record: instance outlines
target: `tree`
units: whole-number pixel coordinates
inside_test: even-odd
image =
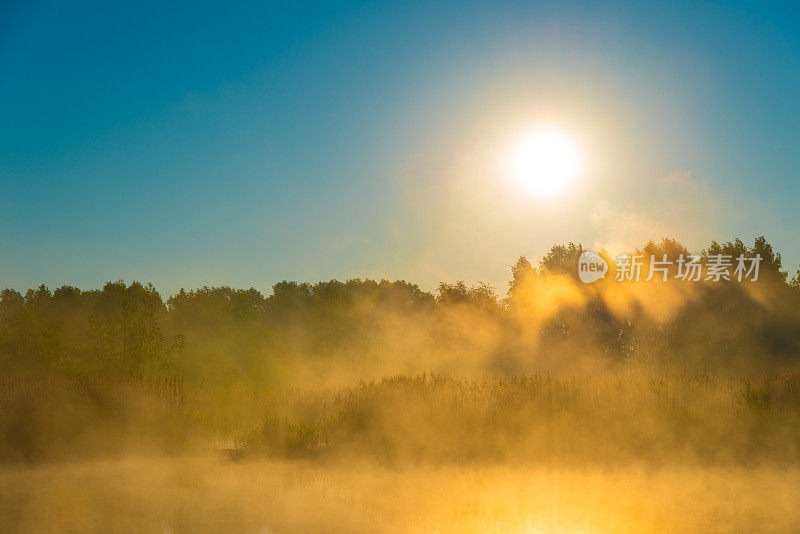
[[[179,338],[174,347],[166,347],[163,334],[157,315],[167,311],[160,296],[151,283],[145,286],[135,281],[128,286],[122,280],[114,283],[108,282],[101,292],[97,301],[95,313],[91,320],[90,334],[95,362],[102,368],[128,375],[132,375],[162,370],[170,367],[171,348],[179,349],[181,343]]]

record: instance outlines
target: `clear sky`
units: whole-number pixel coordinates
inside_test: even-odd
[[[182,287],[225,284],[267,290],[276,281],[364,277],[406,279],[429,289],[442,280],[490,281],[504,291],[511,263],[521,254],[538,258],[554,243],[572,241],[614,250],[670,234],[697,250],[713,239],[767,235],[794,271],[800,259],[800,6],[792,2],[452,2],[338,3],[132,2],[31,2],[0,2],[0,285],[23,289],[43,283],[94,288],[116,279],[151,281],[167,295]],[[538,124],[556,125],[575,139],[585,159],[579,181],[558,198],[544,202],[515,189],[504,164],[515,139]]]

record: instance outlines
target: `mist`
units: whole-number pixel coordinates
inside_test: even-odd
[[[800,527],[800,515],[788,504],[797,493],[800,411],[800,275],[788,276],[779,255],[763,237],[748,245],[739,240],[712,243],[696,254],[706,265],[715,254],[760,256],[759,280],[681,281],[671,269],[663,279],[625,283],[607,277],[590,284],[579,281],[580,244],[557,245],[536,262],[521,257],[512,264],[509,286],[501,291],[486,283],[443,282],[433,294],[405,281],[279,282],[268,296],[252,288],[209,287],[181,291],[164,300],[151,284],[110,282],[100,290],[37,287],[23,294],[7,288],[0,297],[0,458],[4,509],[0,525],[10,530],[147,531],[183,532],[218,531],[226,516],[243,532],[399,531],[640,531],[670,529],[701,532],[768,523],[780,531]],[[630,252],[644,257],[675,258],[690,251],[667,237]],[[726,500],[726,484],[737,485],[736,500]],[[597,254],[615,268],[615,260],[601,250]]]

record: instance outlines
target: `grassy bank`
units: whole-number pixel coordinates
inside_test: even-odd
[[[178,379],[5,378],[0,383],[0,458],[5,462],[31,462],[154,453],[178,454],[235,446],[238,456],[257,458],[364,459],[388,463],[503,462],[628,465],[632,463],[726,465],[784,464],[800,461],[800,374],[783,374],[757,381],[716,378],[710,375],[653,377],[606,376],[597,378],[534,376],[499,377],[470,380],[427,375],[390,377],[341,388],[302,387],[256,390],[226,390],[185,385]]]
[[[777,375],[755,383],[744,380],[718,380],[708,375],[649,378],[559,378],[543,376],[496,378],[473,381],[427,376],[413,377],[399,376],[337,390],[319,391],[294,391],[271,399],[261,426],[240,435],[237,443],[244,449],[275,456],[362,456],[387,461],[428,461],[435,462],[504,461],[623,464],[633,462],[657,463],[747,464],[767,462],[794,462],[800,459],[800,374]]]

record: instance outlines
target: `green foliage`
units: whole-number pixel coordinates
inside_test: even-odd
[[[154,286],[134,282],[128,285],[120,281],[106,284],[101,291],[83,291],[66,285],[52,292],[44,286],[28,291],[23,299],[19,293],[7,289],[0,296],[0,358],[6,370],[38,370],[72,375],[86,373],[98,376],[163,374],[170,369],[181,348],[181,337],[176,337],[170,344],[166,343],[161,324],[167,310]]]
[[[624,303],[601,282],[589,286],[576,280],[578,258],[585,248],[579,244],[556,245],[535,265],[523,256],[511,268],[512,279],[502,300],[490,284],[441,283],[434,295],[404,281],[334,280],[312,284],[285,281],[275,284],[267,297],[254,288],[209,287],[188,291],[183,289],[164,302],[153,286],[119,281],[90,292],[67,286],[51,291],[45,285],[22,294],[9,288],[0,293],[0,367],[5,373],[42,372],[72,376],[182,376],[194,382],[230,386],[243,381],[255,385],[280,383],[301,371],[338,372],[344,378],[421,370],[515,373],[545,371],[575,371],[640,366],[663,372],[685,368],[698,371],[707,365],[719,372],[763,372],[776,367],[795,367],[800,349],[800,273],[787,282],[780,256],[762,236],[749,247],[738,239],[724,243],[713,241],[701,254],[762,255],[759,283],[663,284],[661,292],[649,293],[646,284],[635,285],[641,295],[627,295]],[[679,242],[666,238],[658,243],[651,241],[635,253],[673,259],[689,251]],[[672,302],[667,313],[654,314],[652,308]]]
[[[95,313],[90,320],[90,337],[92,341],[92,354],[95,362],[103,366],[126,375],[137,375],[145,373],[166,371],[171,366],[170,353],[165,345],[163,333],[157,319],[157,313],[163,314],[165,310],[162,300],[152,285],[144,286],[136,282],[128,286],[121,282],[106,284],[99,296],[96,304]]]
[[[566,245],[555,245],[550,250],[541,260],[539,266],[539,272],[544,274],[551,273],[565,274],[573,277],[577,276],[578,270],[578,261],[580,256],[584,250],[581,244],[570,243]]]

